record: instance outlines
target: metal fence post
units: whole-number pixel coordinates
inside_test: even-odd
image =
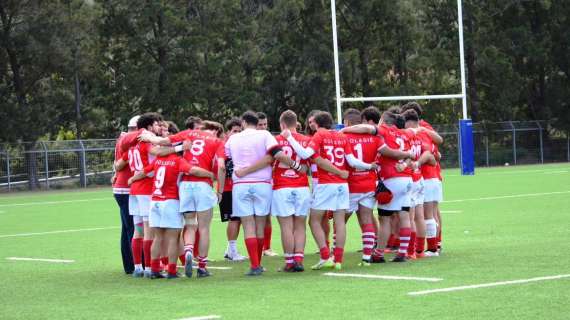
[[[486,153],[486,166],[489,167],[489,139],[488,135],[485,135],[485,139]]]
[[[567,134],[567,161],[570,162],[570,131],[568,131]]]
[[[6,150],[6,159],[7,165],[6,169],[7,173],[7,177],[8,191],[11,191],[11,179],[10,162],[10,155],[8,150]]]
[[[510,123],[512,128],[513,144],[513,161],[515,165],[517,164],[517,160],[516,143],[516,130],[512,122],[508,122]]]
[[[48,150],[46,145],[42,140],[41,144],[44,150],[44,158],[45,172],[45,176],[46,182],[45,180],[46,185],[46,189],[49,189],[49,169],[48,154]]]
[[[539,129],[539,138],[540,156],[541,164],[544,164],[544,159],[543,142],[543,135],[542,133],[543,129],[539,122],[537,120],[536,123]]]
[[[82,140],[78,140],[81,147],[80,160],[80,167],[81,165],[80,172],[80,183],[81,187],[85,188],[87,187],[86,172],[86,157],[85,148]]]

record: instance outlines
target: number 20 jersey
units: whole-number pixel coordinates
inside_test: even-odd
[[[147,142],[140,142],[128,149],[128,160],[129,166],[131,170],[134,174],[144,171],[144,168],[148,166],[155,158],[150,154],[151,144]],[[134,182],[131,186],[130,191],[130,195],[151,195],[152,191],[152,178],[147,177],[140,180]]]
[[[308,187],[308,178],[306,173],[298,172],[286,165],[282,164],[278,161],[275,161],[273,173],[273,189],[276,190],[281,188],[285,188]],[[276,139],[283,152],[288,156],[295,161],[308,166],[308,160],[301,160],[289,143],[282,135],[277,135]],[[298,143],[305,148],[309,145],[310,138],[297,133],[292,133],[292,135]]]

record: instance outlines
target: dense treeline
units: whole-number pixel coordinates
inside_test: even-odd
[[[0,88],[0,141],[32,141],[42,138],[73,138],[78,130],[82,138],[112,137],[125,126],[128,117],[145,111],[156,110],[180,124],[190,114],[221,121],[246,109],[264,110],[274,125],[280,112],[291,107],[303,117],[311,109],[334,110],[334,79],[330,14],[330,2],[323,0],[194,0],[178,1],[156,0],[1,0],[0,5]],[[464,0],[466,59],[470,115],[476,121],[553,119],[560,129],[569,130],[570,70],[570,1],[540,1]],[[337,0],[343,96],[374,96],[460,93],[456,0]],[[425,101],[429,120],[440,123],[454,123],[460,116],[460,101]]]

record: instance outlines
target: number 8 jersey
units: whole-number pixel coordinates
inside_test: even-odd
[[[338,132],[319,128],[309,143],[309,147],[315,151],[313,158],[319,157],[319,156],[330,161],[334,166],[341,170],[348,170],[348,166],[346,162],[345,155],[354,153],[350,145],[346,136]],[[348,181],[336,175],[324,170],[319,167],[318,170],[319,184],[341,183],[345,183]]]

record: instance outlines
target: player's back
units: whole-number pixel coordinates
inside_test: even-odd
[[[336,131],[323,129],[318,129],[312,138],[309,147],[313,149],[316,155],[328,160],[336,167],[341,170],[349,170],[346,162],[345,155],[353,152],[346,136]],[[318,170],[319,184],[334,183],[347,183],[344,179],[319,167]]]
[[[188,171],[190,166],[182,158],[175,154],[168,154],[170,155],[157,157],[152,164],[145,168],[145,172],[153,171],[154,173],[152,187],[152,196],[154,201],[161,201],[169,199],[178,199],[178,183],[180,178],[181,172]]]
[[[277,145],[274,137],[266,130],[257,130],[250,128],[246,129],[231,136],[227,141],[225,145],[226,155],[231,156],[235,168],[245,168],[253,164],[265,156],[270,148]],[[234,183],[241,182],[250,182],[271,181],[272,171],[271,167],[267,167],[242,177],[238,177],[234,174],[232,177]]]
[[[379,134],[383,139],[386,146],[392,149],[396,149],[402,151],[410,151],[410,143],[408,135],[403,132],[405,131],[398,129],[396,126],[383,124],[379,126]],[[385,156],[380,157],[381,172],[381,177],[384,179],[399,177],[411,177],[411,170],[408,168],[401,172],[396,171],[396,164],[403,161]]]
[[[150,154],[151,144],[147,142],[139,142],[128,150],[128,158],[129,166],[132,172],[136,174],[136,173],[141,172],[154,160],[154,156]],[[136,181],[131,185],[130,195],[150,195],[152,191],[152,178],[145,178],[140,180]]]
[[[383,142],[381,137],[368,134],[361,134],[347,133],[346,136],[356,158],[366,163],[372,163],[376,161],[378,153],[378,149],[382,146]],[[349,176],[348,180],[350,192],[353,193],[363,193],[375,190],[377,174],[375,170],[361,170],[350,167],[349,170]]]
[[[198,130],[194,130],[188,133],[187,139],[193,142],[191,148],[184,153],[184,158],[192,165],[202,168],[211,172],[214,172],[216,157],[224,157],[224,145],[222,141],[210,133]],[[184,175],[182,179],[184,181],[194,181],[205,182],[212,184],[212,180],[208,178]]]
[[[289,187],[303,187],[308,186],[308,178],[306,173],[297,171],[292,169],[287,165],[283,164],[276,160],[273,167],[273,189],[277,189]],[[286,138],[281,135],[277,135],[276,139],[283,152],[293,160],[302,164],[308,165],[308,161],[301,159],[290,145]],[[292,135],[299,144],[306,148],[310,142],[310,138],[298,133],[292,133]]]

